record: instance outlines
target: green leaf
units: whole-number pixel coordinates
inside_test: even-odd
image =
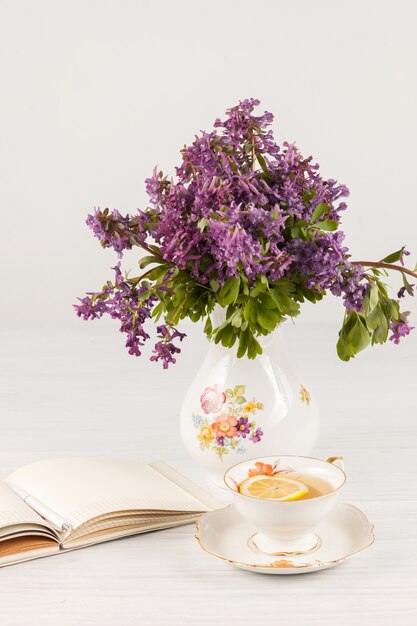
[[[287,278],[282,278],[278,280],[271,282],[271,288],[272,286],[275,290],[280,291],[288,295],[294,292],[295,290],[295,284],[292,282]]]
[[[316,206],[310,219],[310,223],[312,224],[316,222],[321,216],[329,212],[331,210],[330,209],[325,203],[321,202]]]
[[[260,153],[256,153],[256,157],[260,165],[263,172],[267,174],[269,173],[268,170],[268,168],[266,162],[264,158]]]
[[[158,305],[157,305],[153,308],[151,316],[157,320],[160,318],[164,311],[164,307],[163,302],[159,302]]]
[[[280,319],[279,315],[275,312],[263,306],[258,307],[258,322],[263,328],[269,332],[273,331],[277,325]]]
[[[382,300],[381,305],[386,317],[390,320],[398,321],[399,317],[399,302],[387,297]]]
[[[208,223],[208,222],[207,218],[203,217],[198,221],[197,225],[200,231],[203,232]]]
[[[239,358],[243,357],[247,350],[249,344],[250,336],[249,330],[240,333],[239,342],[239,346],[237,352],[237,357]]]
[[[314,224],[314,229],[316,229],[324,231],[335,231],[338,227],[338,222],[335,220],[324,220],[326,221],[321,221]]]
[[[287,315],[291,317],[294,317],[298,315],[300,311],[300,307],[298,303],[279,289],[273,288],[269,291],[271,296],[275,302],[281,314],[281,317]]]
[[[343,334],[341,334],[336,345],[337,353],[340,359],[344,361],[349,361],[354,355]]]
[[[404,251],[402,247],[401,249],[393,253],[382,259],[381,258],[381,262],[392,263],[393,263],[402,259],[404,254]]]
[[[218,282],[214,279],[210,279],[210,281],[209,281],[211,289],[215,292],[217,292],[220,286]]]
[[[139,260],[139,267],[142,269],[149,265],[149,264],[153,263],[157,264],[164,263],[164,260],[155,256],[151,255],[146,255]]]
[[[370,344],[371,338],[366,326],[358,316],[356,323],[349,332],[347,336],[347,340],[355,354],[361,351]]]
[[[304,203],[309,203],[315,197],[317,192],[315,191],[317,190],[313,189],[311,191],[304,189],[302,193],[302,196]]]
[[[366,314],[366,324],[369,331],[375,331],[381,323],[381,318],[385,316],[382,311],[379,305],[373,309],[369,314]]]
[[[242,310],[239,308],[232,316],[230,319],[231,323],[233,327],[240,328],[242,324]]]
[[[255,282],[254,286],[250,291],[250,297],[255,298],[260,294],[265,292],[269,289],[269,285],[267,279],[266,281],[259,276],[258,277]]]
[[[373,344],[377,343],[382,344],[387,341],[389,326],[388,321],[384,314],[382,314],[379,319],[379,323],[373,333],[372,338],[372,342]]]
[[[165,276],[168,271],[169,271],[170,267],[166,265],[159,265],[159,266],[151,270],[147,277],[146,277],[148,280],[155,281]]]
[[[209,316],[208,316],[205,323],[204,328],[204,333],[209,336],[211,335],[213,329],[211,320]]]
[[[305,228],[308,224],[309,223],[305,220],[298,220],[294,225],[290,227],[290,231],[293,238],[297,238],[306,239],[307,234]]]
[[[373,311],[379,302],[379,290],[377,284],[373,284],[369,286],[369,287],[365,295],[363,302],[363,307],[366,313]]]
[[[245,385],[236,385],[234,388],[233,392],[235,397],[242,396],[245,392]]]
[[[299,292],[298,295],[300,295],[305,298],[309,301],[313,303],[323,298],[323,293],[314,291],[305,287],[304,285],[299,285],[297,291]]]
[[[258,299],[266,308],[271,309],[277,309],[278,306],[275,300],[272,296],[270,292],[266,293],[263,293],[259,295]]]
[[[247,307],[248,309],[247,313],[248,317],[247,320],[251,322],[252,324],[256,323],[257,319],[258,311],[257,303],[254,299],[250,299],[247,304],[245,308],[245,311]]]
[[[249,340],[248,351],[248,358],[251,359],[255,359],[258,355],[263,353],[262,349],[259,343],[253,335],[251,335]]]
[[[339,337],[336,348],[339,358],[344,361],[347,361],[355,356],[356,352],[355,346],[353,345],[354,341],[350,341],[349,336],[355,327],[358,320],[358,313],[351,311],[346,313],[344,321],[341,329],[339,332]]]
[[[402,273],[402,277],[404,286],[407,292],[410,296],[414,296],[414,291],[412,286],[409,282],[404,273]]]
[[[244,404],[245,402],[246,404],[246,400],[245,397],[241,396],[240,396],[236,399],[236,403],[240,405]]]
[[[229,348],[233,346],[236,340],[236,337],[232,326],[228,325],[221,331],[220,331],[222,335],[221,337],[221,341],[223,346]]]
[[[230,277],[226,282],[220,290],[218,296],[218,300],[221,306],[227,306],[235,302],[239,294],[240,286],[240,278]]]

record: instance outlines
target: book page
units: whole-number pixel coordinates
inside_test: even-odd
[[[204,512],[209,508],[197,498],[145,463],[135,460],[91,459],[70,458],[41,461],[31,464],[16,471],[7,478],[6,482],[23,490],[43,503],[59,515],[74,529],[94,517],[115,511],[130,510],[151,510],[197,512]]]
[[[4,528],[17,525],[24,524],[28,525],[27,530],[31,529],[33,524],[44,526],[46,525],[45,520],[34,511],[18,496],[11,489],[5,482],[0,482],[0,528]],[[7,531],[1,533],[1,537],[7,535]]]
[[[171,467],[160,461],[149,463],[149,466],[156,470],[171,481],[191,495],[195,497],[201,504],[201,511],[207,511],[222,508],[226,505],[221,502],[206,491],[178,472]]]

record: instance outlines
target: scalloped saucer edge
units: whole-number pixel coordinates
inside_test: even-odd
[[[338,503],[333,510],[314,530],[321,540],[314,552],[281,558],[255,551],[249,540],[256,531],[247,521],[243,519],[232,504],[224,508],[206,513],[197,521],[195,537],[202,550],[208,554],[239,568],[259,573],[283,575],[314,572],[332,567],[339,564],[369,548],[375,541],[374,527],[360,509],[348,503]]]

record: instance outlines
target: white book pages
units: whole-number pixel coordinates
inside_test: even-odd
[[[68,458],[47,460],[30,464],[12,473],[6,480],[9,485],[27,492],[63,518],[72,528],[76,528],[90,519],[116,511],[131,510],[146,510],[204,512],[212,508],[197,497],[198,493],[192,494],[165,476],[159,471],[144,463],[136,460],[90,459]]]
[[[32,529],[32,525],[39,525],[44,526],[46,521],[34,511],[18,496],[14,492],[5,482],[0,482],[0,529],[22,524],[29,525]],[[1,534],[3,536],[8,533],[6,532]]]

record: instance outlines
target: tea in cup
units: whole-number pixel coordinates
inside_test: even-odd
[[[336,503],[341,489],[345,482],[346,476],[342,468],[343,462],[338,456],[325,461],[308,457],[283,455],[257,458],[239,463],[229,468],[224,477],[225,484],[233,493],[235,507],[242,516],[254,526],[257,531],[250,539],[251,547],[270,554],[283,555],[291,555],[313,551],[320,546],[320,538],[314,533],[314,529],[323,518],[328,515]]]

